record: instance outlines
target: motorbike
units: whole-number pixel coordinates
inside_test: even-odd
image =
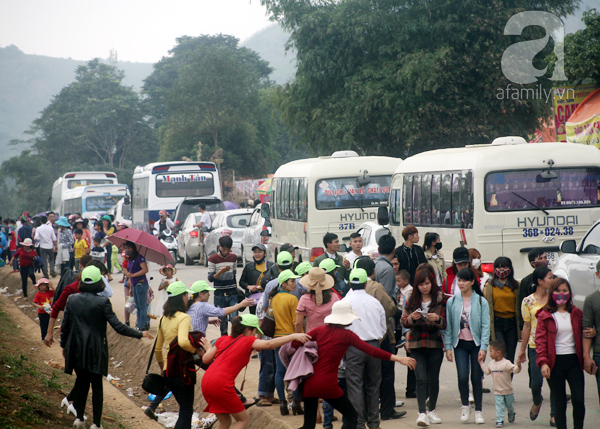
[[[163,243],[169,252],[173,261],[173,266],[175,266],[179,259],[178,254],[178,246],[173,232],[169,229],[165,229],[160,233],[158,237],[160,242]]]

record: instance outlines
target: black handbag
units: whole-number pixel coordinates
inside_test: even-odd
[[[264,335],[270,337],[274,337],[275,331],[276,326],[274,316],[272,313],[272,299],[269,302],[269,307],[266,312],[260,324],[260,329]]]
[[[164,377],[162,375],[153,373],[149,373],[149,371],[154,353],[154,351],[158,337],[158,332],[157,337],[155,341],[154,345],[151,350],[151,354],[149,360],[145,376],[142,384],[142,388],[147,392],[153,394],[157,396],[166,396],[170,389],[166,385]],[[162,317],[161,317],[158,330],[160,330],[162,321]]]

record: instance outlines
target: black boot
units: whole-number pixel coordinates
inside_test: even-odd
[[[289,415],[289,411],[288,407],[287,402],[286,400],[281,400],[280,403],[280,412],[282,416],[286,416]]]
[[[301,403],[299,400],[293,399],[291,406],[292,412],[294,416],[297,415],[303,415],[304,413],[302,408]]]

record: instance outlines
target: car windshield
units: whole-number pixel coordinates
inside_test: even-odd
[[[194,213],[198,212],[198,201],[183,201],[180,206],[179,211],[177,214],[177,220],[181,220],[186,219],[188,215]],[[206,210],[210,212],[226,210],[224,204],[220,201],[211,203],[205,202]]]
[[[249,224],[252,213],[245,213],[243,214],[231,215],[227,217],[227,223],[228,227],[233,228],[244,228]]]

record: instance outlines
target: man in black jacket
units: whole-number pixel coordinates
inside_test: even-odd
[[[408,271],[410,275],[410,284],[414,284],[414,277],[417,267],[422,263],[426,263],[427,261],[423,249],[417,244],[419,240],[419,236],[417,228],[412,225],[408,225],[403,229],[402,234],[404,240],[404,243],[396,249],[395,253],[400,265],[400,270],[404,269]]]

